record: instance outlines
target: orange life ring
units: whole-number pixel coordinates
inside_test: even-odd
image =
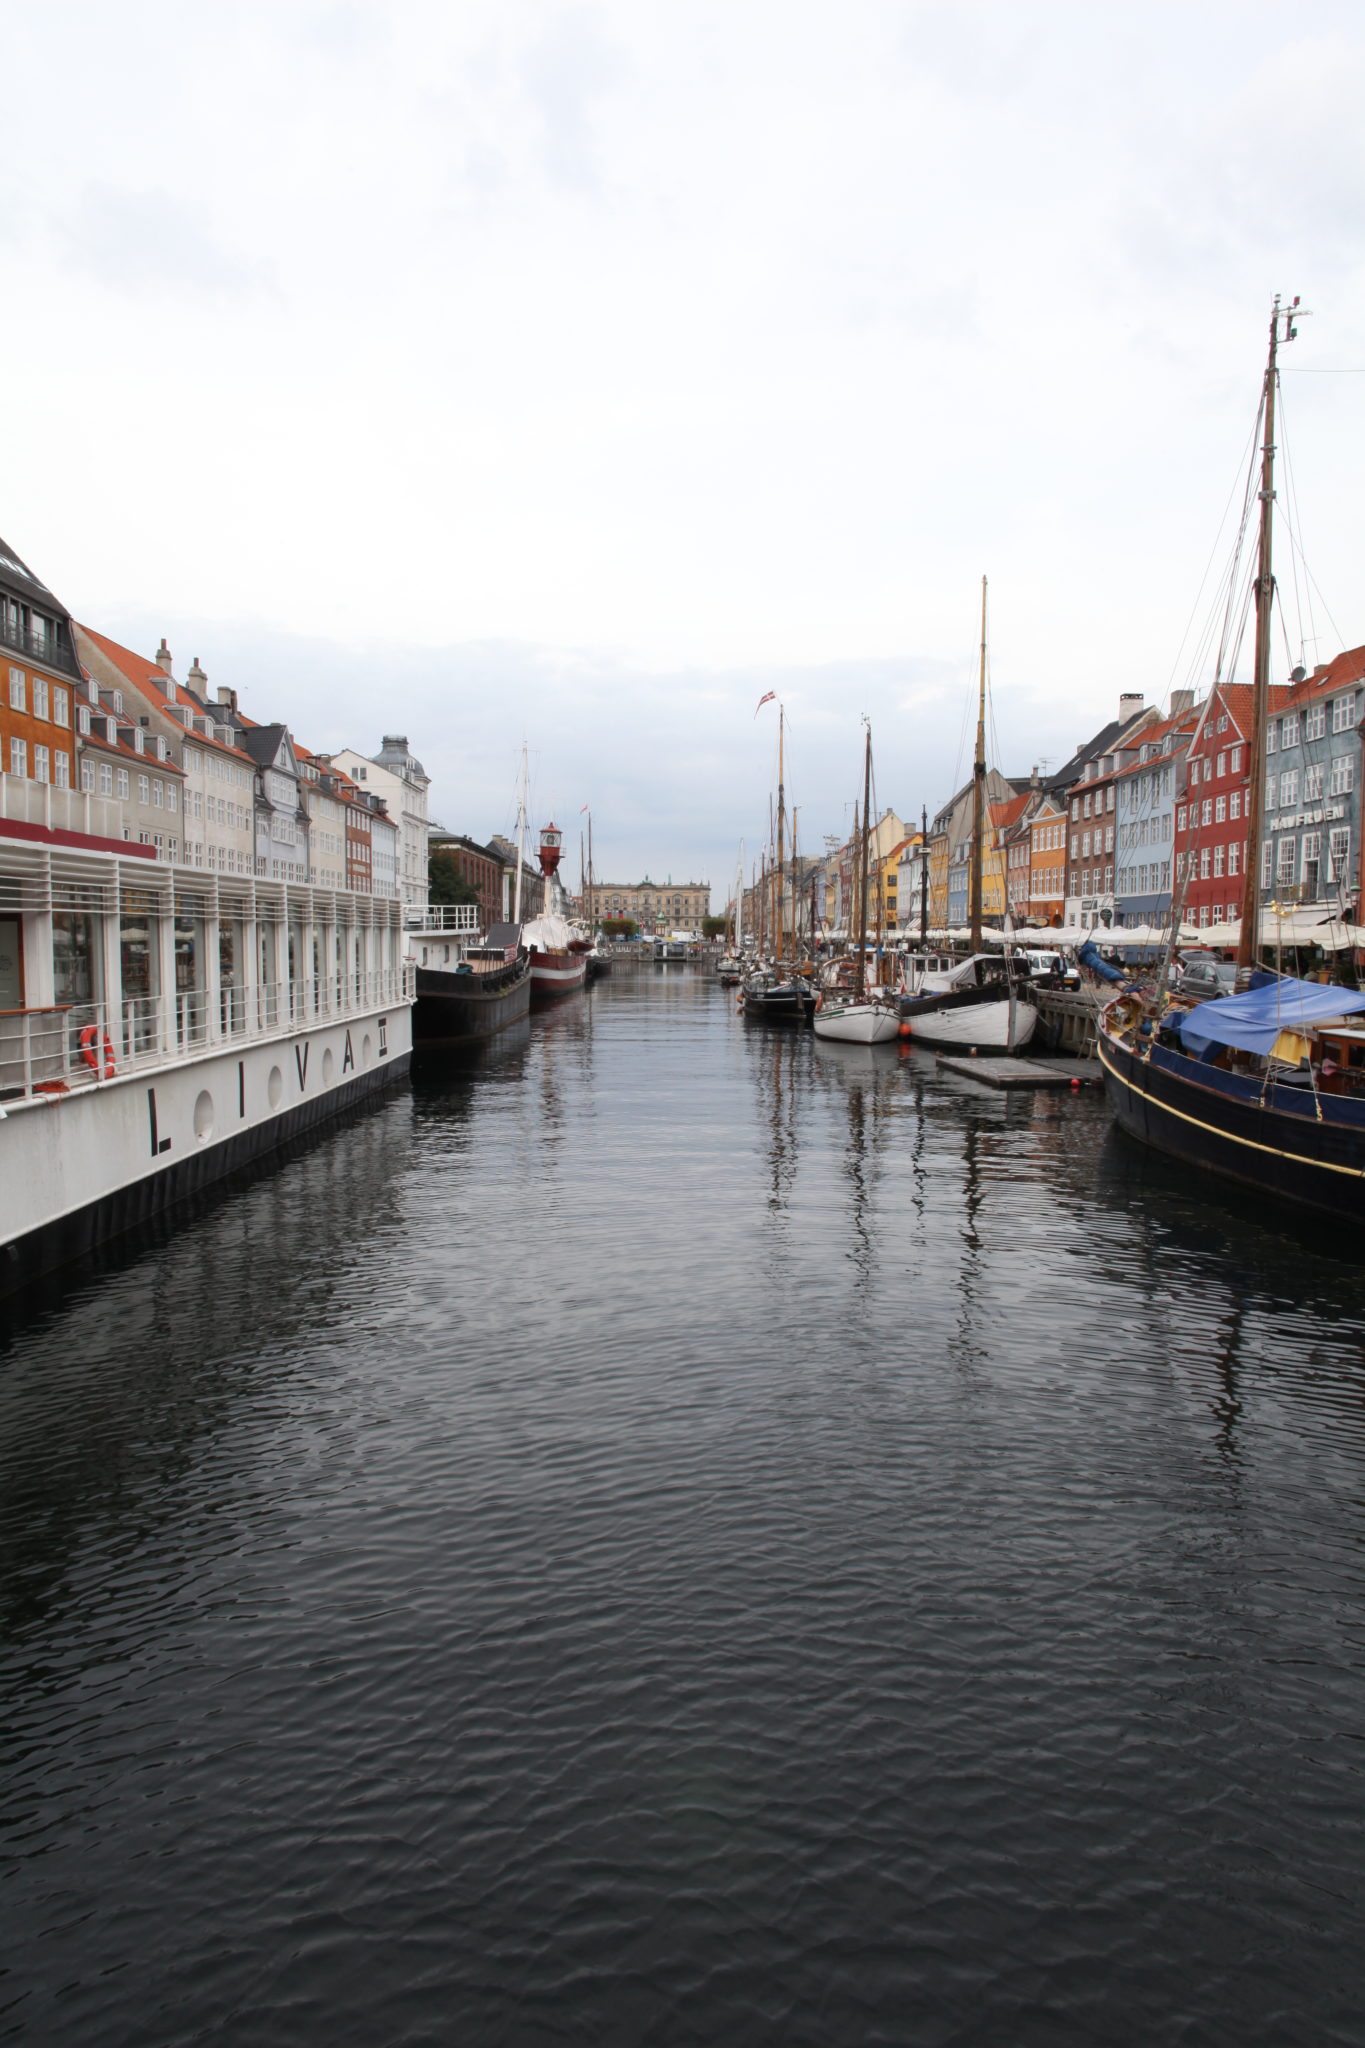
[[[98,1078],[101,1074],[101,1062],[103,1065],[103,1078],[114,1078],[116,1071],[113,1047],[107,1030],[102,1031],[93,1023],[82,1028],[79,1037],[79,1048],[83,1060]]]

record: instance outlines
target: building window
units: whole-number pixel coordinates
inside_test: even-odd
[[[70,703],[69,692],[62,686],[54,684],[52,692],[52,719],[55,724],[62,727],[70,727]]]
[[[1228,813],[1230,820],[1238,820],[1241,814],[1241,791],[1233,791],[1230,796]]]
[[[1278,778],[1276,774],[1272,773],[1267,776],[1265,801],[1268,808],[1273,809],[1277,803]]]
[[[68,789],[70,785],[70,758],[66,752],[57,749],[53,756],[53,772],[54,786],[60,789]]]
[[[80,771],[80,785],[83,792],[93,793],[95,784],[94,764],[88,760],[82,760]]]
[[[1310,901],[1317,896],[1320,884],[1321,833],[1304,833],[1301,843],[1300,877],[1305,897]]]
[[[1273,864],[1274,852],[1273,841],[1268,839],[1263,842],[1263,851],[1261,884],[1263,888],[1268,888],[1271,884],[1273,876]]]
[[[113,795],[113,769],[111,764],[107,762],[100,762],[99,767],[99,788],[101,795],[108,796]]]
[[[1176,830],[1183,832],[1187,825],[1187,807],[1183,804],[1177,807],[1176,820]]]
[[[10,744],[10,775],[22,778],[27,776],[27,744],[23,739],[12,738]]]
[[[1282,808],[1294,808],[1298,802],[1299,775],[1297,770],[1282,773],[1279,779],[1280,793],[1280,803]]]
[[[1299,736],[1299,721],[1297,713],[1286,713],[1281,722],[1281,743],[1284,748],[1288,748],[1297,744]]]
[[[1348,794],[1354,788],[1354,759],[1350,756],[1335,756],[1331,762],[1331,772],[1329,786],[1329,794],[1333,796]]]
[[[1221,878],[1224,871],[1224,845],[1220,843],[1213,847],[1213,877]]]
[[[130,773],[125,767],[118,767],[117,772],[117,794],[120,799],[127,800],[130,795]]]
[[[1225,750],[1217,755],[1216,766],[1216,776],[1223,777],[1227,770],[1227,756]]]
[[[1200,824],[1203,828],[1212,824],[1212,799],[1204,799],[1201,808]]]
[[[1276,887],[1287,887],[1293,884],[1297,848],[1295,839],[1290,835],[1279,840],[1276,880]]]
[[[1225,823],[1227,810],[1227,798],[1220,794],[1214,801],[1214,823]]]
[[[1240,864],[1240,843],[1231,843],[1227,850],[1227,873],[1230,878],[1238,875]]]
[[[1207,845],[1200,849],[1199,860],[1199,876],[1200,880],[1209,878],[1210,874],[1211,850]]]
[[[1350,831],[1348,827],[1331,829],[1329,844],[1329,881],[1336,883],[1345,879],[1349,862],[1350,840]]]
[[[1352,692],[1333,701],[1332,710],[1332,732],[1337,733],[1353,729],[1355,721],[1356,694]]]
[[[150,800],[150,777],[141,773],[138,777],[138,800],[141,805],[147,805]]]
[[[154,807],[164,807],[163,784],[158,780],[152,783],[152,795]]]
[[[32,715],[36,718],[47,719],[49,714],[49,694],[47,678],[36,674],[32,678]]]
[[[1303,772],[1303,797],[1305,802],[1321,801],[1324,785],[1324,766],[1321,762],[1307,765]]]
[[[11,710],[26,711],[26,684],[25,673],[21,668],[11,667],[9,671],[9,702]]]
[[[1266,727],[1265,748],[1267,754],[1273,754],[1277,747],[1277,721],[1269,720]]]
[[[1303,722],[1303,731],[1305,742],[1324,737],[1326,726],[1325,706],[1321,701],[1305,710]]]
[[[34,760],[33,779],[41,783],[46,783],[50,780],[49,755],[48,746],[35,744],[34,751]]]
[[[1230,773],[1237,774],[1241,769],[1241,760],[1242,750],[1240,746],[1235,746],[1231,749],[1230,758]]]

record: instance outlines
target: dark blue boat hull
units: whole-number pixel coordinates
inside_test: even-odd
[[[1365,1216],[1365,1099],[1335,1096],[1315,1097],[1310,1090],[1275,1086],[1263,1088],[1257,1080],[1221,1071],[1168,1048],[1154,1045],[1146,1056],[1101,1028],[1097,1046],[1109,1106],[1123,1131],[1165,1153],[1272,1196],[1340,1216]]]

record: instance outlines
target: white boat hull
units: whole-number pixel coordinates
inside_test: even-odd
[[[401,995],[388,1004],[264,1039],[229,1041],[160,1063],[144,1065],[69,1092],[7,1102],[0,1141],[0,1294],[89,1252],[99,1243],[150,1221],[167,1207],[269,1152],[408,1071],[412,1043],[410,999]]]
[[[890,1042],[898,1038],[899,1021],[895,1011],[882,1004],[862,1003],[817,1010],[812,1024],[816,1036],[833,1041],[866,1045]]]
[[[958,1050],[966,1048],[992,1052],[1016,1052],[1031,1041],[1038,1019],[1036,1006],[1021,999],[996,998],[984,1002],[924,1013],[908,1018],[912,1043],[932,1050]]]

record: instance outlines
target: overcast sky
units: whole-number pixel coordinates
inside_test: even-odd
[[[993,713],[1005,772],[1064,757],[1133,689],[1156,701],[1190,677],[1182,642],[1251,431],[1272,292],[1299,293],[1315,312],[1284,361],[1289,444],[1315,598],[1312,619],[1285,596],[1295,659],[1365,642],[1360,457],[1365,419],[1365,16],[1357,4],[893,4],[893,0],[439,0],[52,1],[1,7],[8,92],[0,146],[0,231],[8,240],[2,534],[81,618],[151,651],[165,632],[183,672],[194,654],[260,718],[282,718],[314,749],[406,733],[432,775],[434,814],[481,837],[510,825],[521,740],[530,744],[534,806],[572,833],[592,803],[601,873],[730,879],[741,835],[752,857],[766,833],[775,734],[762,692],[779,690],[793,722],[789,785],[806,846],[847,827],[865,712],[873,719],[880,800],[908,813],[939,803],[960,771],[981,573],[991,576]]]

